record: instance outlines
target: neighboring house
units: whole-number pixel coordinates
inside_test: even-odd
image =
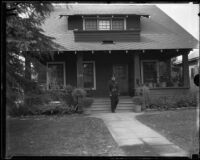
[[[84,88],[92,93],[94,97],[101,97],[108,96],[108,82],[114,72],[118,81],[121,95],[128,95],[133,96],[140,85],[145,84],[149,86],[151,95],[162,95],[160,94],[171,95],[189,92],[189,70],[188,55],[191,50],[198,47],[198,41],[191,35],[155,5],[102,5],[98,4],[90,5],[81,5],[75,4],[66,6],[55,6],[55,9],[42,27],[46,35],[55,37],[55,41],[63,47],[51,52],[56,52],[54,59],[47,59],[43,63],[48,67],[48,71],[42,69],[38,76],[38,82],[45,85],[47,89],[57,88],[61,89],[68,84],[78,87]],[[183,67],[177,67],[174,62],[174,57],[183,55]]]
[[[200,88],[198,87],[194,84],[194,76],[199,73],[199,50],[193,50],[195,51],[191,51],[191,54],[190,52],[188,56],[189,70],[189,74],[190,86],[190,90],[192,91],[196,91]],[[180,59],[176,61],[176,63],[178,66],[182,66],[182,59]]]

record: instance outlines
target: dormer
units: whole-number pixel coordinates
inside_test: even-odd
[[[108,41],[139,41],[140,39],[140,16],[144,16],[148,17],[148,15],[134,15],[136,14],[128,15],[124,15],[116,14],[114,15],[72,15],[68,17],[68,29],[74,31],[74,39],[76,42],[80,42],[99,41],[99,42]]]

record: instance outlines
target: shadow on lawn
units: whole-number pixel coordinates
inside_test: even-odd
[[[148,145],[147,144],[144,144],[140,145],[136,145],[128,146],[124,146],[120,147],[126,154],[128,156],[159,156],[155,151],[155,150]]]

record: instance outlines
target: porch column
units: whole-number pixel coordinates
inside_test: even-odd
[[[77,53],[77,87],[83,88],[84,87],[83,84],[83,57],[82,53]]]
[[[183,59],[182,57],[183,61],[182,65],[183,63],[183,75],[184,87],[189,87],[189,70],[188,57],[188,53],[185,53],[182,55]]]
[[[137,89],[141,83],[140,72],[140,64],[139,53],[135,52],[133,56],[134,68],[134,91],[136,94]]]

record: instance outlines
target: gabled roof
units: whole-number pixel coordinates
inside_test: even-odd
[[[99,4],[89,6],[77,5],[66,8],[55,8],[55,11],[51,13],[51,16],[47,19],[45,23],[42,27],[47,35],[54,37],[56,42],[64,47],[57,50],[87,51],[85,50],[132,50],[155,49],[187,49],[198,48],[198,41],[189,33],[162,11],[154,5],[119,5],[116,9],[116,5],[109,4],[109,7],[103,7]],[[74,35],[73,31],[67,30],[67,22],[66,17],[59,18],[59,15],[65,15],[74,13],[78,14],[95,13],[107,13],[111,14],[118,13],[117,11],[124,13],[129,14],[143,14],[150,15],[151,18],[141,17],[141,35],[140,42],[116,42],[113,44],[103,44],[100,42],[74,42]],[[110,10],[107,8],[114,8]]]

